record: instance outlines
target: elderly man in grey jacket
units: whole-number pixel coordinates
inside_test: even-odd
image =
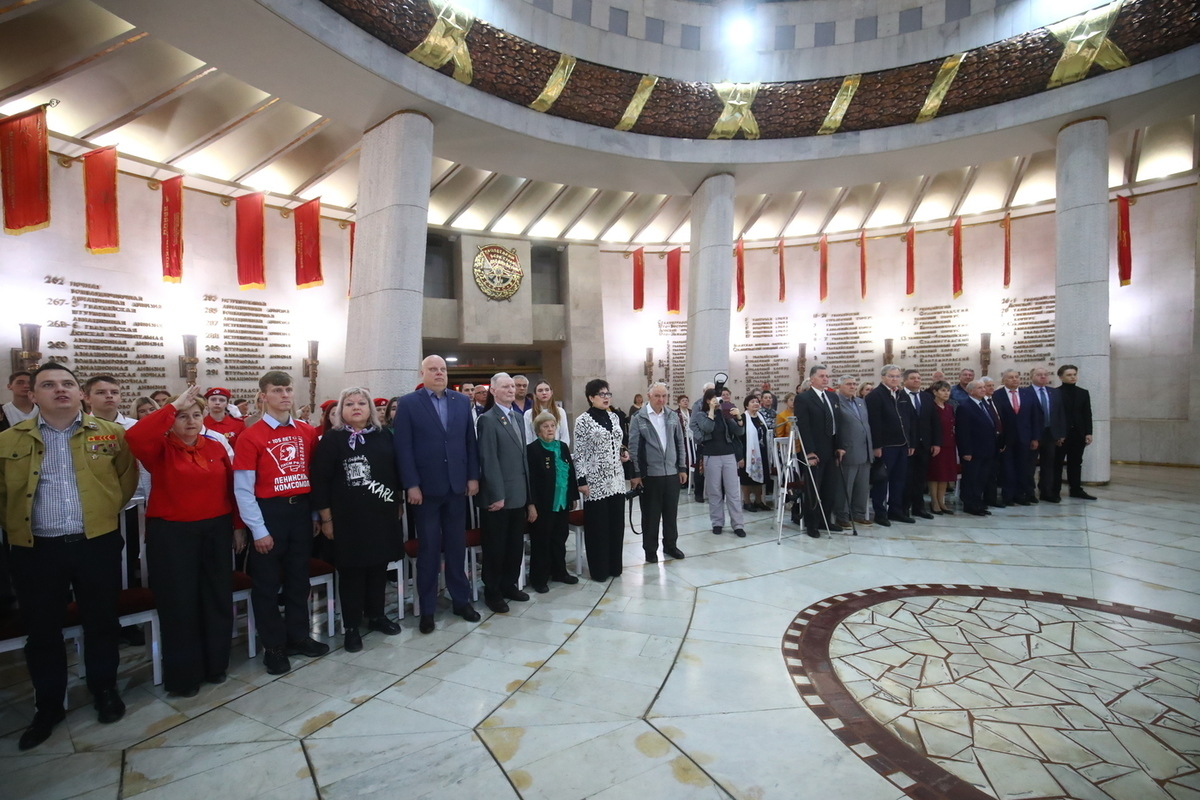
[[[649,402],[629,420],[629,448],[634,469],[633,486],[644,488],[640,498],[643,528],[643,545],[647,563],[658,562],[659,527],[661,522],[664,554],[676,559],[684,559],[684,554],[677,546],[677,514],[680,489],[688,477],[683,431],[677,414],[667,408],[668,388],[661,382],[652,385],[648,391]]]
[[[837,390],[840,396],[838,427],[842,434],[841,443],[845,450],[840,465],[848,495],[839,506],[838,513],[845,519],[838,519],[839,524],[848,525],[851,515],[856,524],[868,525],[869,476],[873,446],[865,401],[857,396],[858,380],[852,376],[844,376],[839,379]]]

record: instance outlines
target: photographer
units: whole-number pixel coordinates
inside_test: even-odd
[[[690,424],[695,440],[702,444],[707,493],[713,534],[722,534],[725,517],[724,503],[736,536],[745,537],[743,512],[741,504],[738,470],[745,464],[744,447],[745,433],[742,411],[729,402],[721,399],[715,387],[706,390],[701,401],[701,410],[694,412]]]
[[[676,521],[680,488],[687,480],[684,434],[677,415],[667,408],[668,390],[664,383],[655,383],[648,389],[649,402],[630,418],[629,447],[634,468],[633,486],[644,488],[640,498],[643,527],[643,545],[647,563],[658,562],[659,523],[663,523],[663,553],[678,560],[685,556],[677,547],[677,528]]]

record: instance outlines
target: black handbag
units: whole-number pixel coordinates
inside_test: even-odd
[[[887,467],[882,457],[874,459],[871,465],[869,477],[869,481],[871,485],[879,485],[887,482],[889,477]]]

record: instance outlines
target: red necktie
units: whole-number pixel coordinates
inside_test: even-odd
[[[1014,413],[1019,413],[1020,408],[1020,404],[1019,400],[1018,391],[1010,388],[1010,398]]]

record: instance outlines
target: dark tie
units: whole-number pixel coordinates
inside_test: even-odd
[[[824,415],[825,427],[825,435],[832,437],[835,431],[834,421],[830,402],[824,391],[821,391],[820,398],[822,402]]]
[[[918,413],[920,410],[920,402],[918,396],[919,392],[910,392],[914,406],[914,408]]]
[[[997,412],[990,399],[986,399],[984,402],[987,410],[997,433],[1002,433],[1003,430],[1001,421]]]
[[[1049,404],[1048,393],[1045,387],[1040,387],[1039,390],[1040,397],[1046,421],[1045,425],[1049,426],[1050,409]]]

